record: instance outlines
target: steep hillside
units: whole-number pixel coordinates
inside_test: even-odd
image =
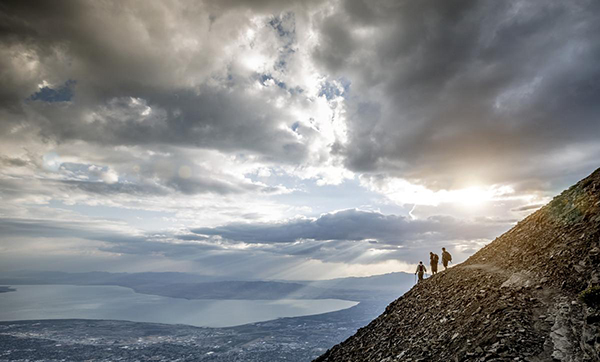
[[[384,313],[347,340],[328,351],[315,361],[382,361],[600,361],[600,312],[580,301],[578,294],[590,286],[598,285],[600,272],[600,169],[555,198],[547,205],[525,219],[461,264],[426,280],[389,305]]]

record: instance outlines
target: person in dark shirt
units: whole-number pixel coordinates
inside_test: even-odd
[[[438,274],[437,273],[438,266],[439,260],[439,256],[436,254],[432,252],[430,252],[430,261],[431,271],[432,275]]]
[[[417,267],[415,274],[418,274],[418,281],[421,282],[423,281],[423,276],[425,272],[428,272],[422,262],[423,261],[420,261],[418,266]]]

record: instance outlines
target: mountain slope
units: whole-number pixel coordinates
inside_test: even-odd
[[[465,262],[426,280],[389,305],[384,313],[347,340],[328,351],[315,361],[553,361],[600,361],[600,320],[598,312],[579,301],[578,294],[589,286],[598,284],[600,273],[600,168],[591,175],[570,188],[475,254]]]

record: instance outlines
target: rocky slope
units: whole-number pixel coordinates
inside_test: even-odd
[[[525,219],[461,264],[426,280],[389,305],[384,313],[344,342],[332,348],[315,361],[332,361],[533,361],[600,361],[600,311],[585,304],[578,298],[579,293],[591,286],[598,285],[600,272],[600,168],[591,175],[557,196],[547,205]]]

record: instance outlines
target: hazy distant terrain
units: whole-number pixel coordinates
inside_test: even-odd
[[[186,299],[136,293],[132,289],[118,286],[89,286],[48,284],[46,285],[15,285],[16,292],[0,294],[0,321],[64,319],[123,320],[135,322],[150,323],[183,324],[199,327],[221,328],[266,321],[279,318],[294,317],[327,313],[350,308],[359,302],[337,299],[291,299],[257,300],[233,299]]]
[[[414,281],[414,276],[406,273],[395,273],[364,278],[346,278],[322,281],[287,282],[283,281],[229,281],[183,273],[68,273],[27,271],[0,277],[0,284],[8,285],[47,284],[100,285],[114,285],[130,287],[137,292],[178,298],[199,299],[275,299],[332,298],[360,301],[355,307],[325,314],[280,319],[225,328],[200,328],[190,326],[98,320],[52,320],[0,322],[0,361],[36,360],[41,361],[78,360],[110,361],[119,360],[141,360],[170,361],[174,360],[197,361],[309,361],[354,333],[382,312],[387,304],[409,289]]]
[[[346,299],[359,301],[374,299],[381,299],[381,296],[398,296],[410,288],[414,282],[414,276],[406,273],[393,273],[368,277],[354,278],[344,278],[320,281],[303,281],[295,282],[247,280],[237,281],[225,280],[208,276],[183,273],[111,273],[103,272],[73,273],[30,271],[23,271],[0,277],[0,284],[8,285],[31,284],[111,285],[129,287],[140,293],[190,299],[248,299],[252,300],[283,299]]]
[[[171,361],[209,361],[213,362],[246,361],[266,362],[277,361],[310,361],[338,342],[342,341],[382,312],[388,301],[379,303],[369,302],[341,311],[312,316],[288,318],[227,328],[200,328],[191,326],[128,322],[124,321],[60,320],[0,322],[0,361],[18,361],[25,360],[48,361],[69,360],[74,361],[91,360],[95,361],[136,360]]]

